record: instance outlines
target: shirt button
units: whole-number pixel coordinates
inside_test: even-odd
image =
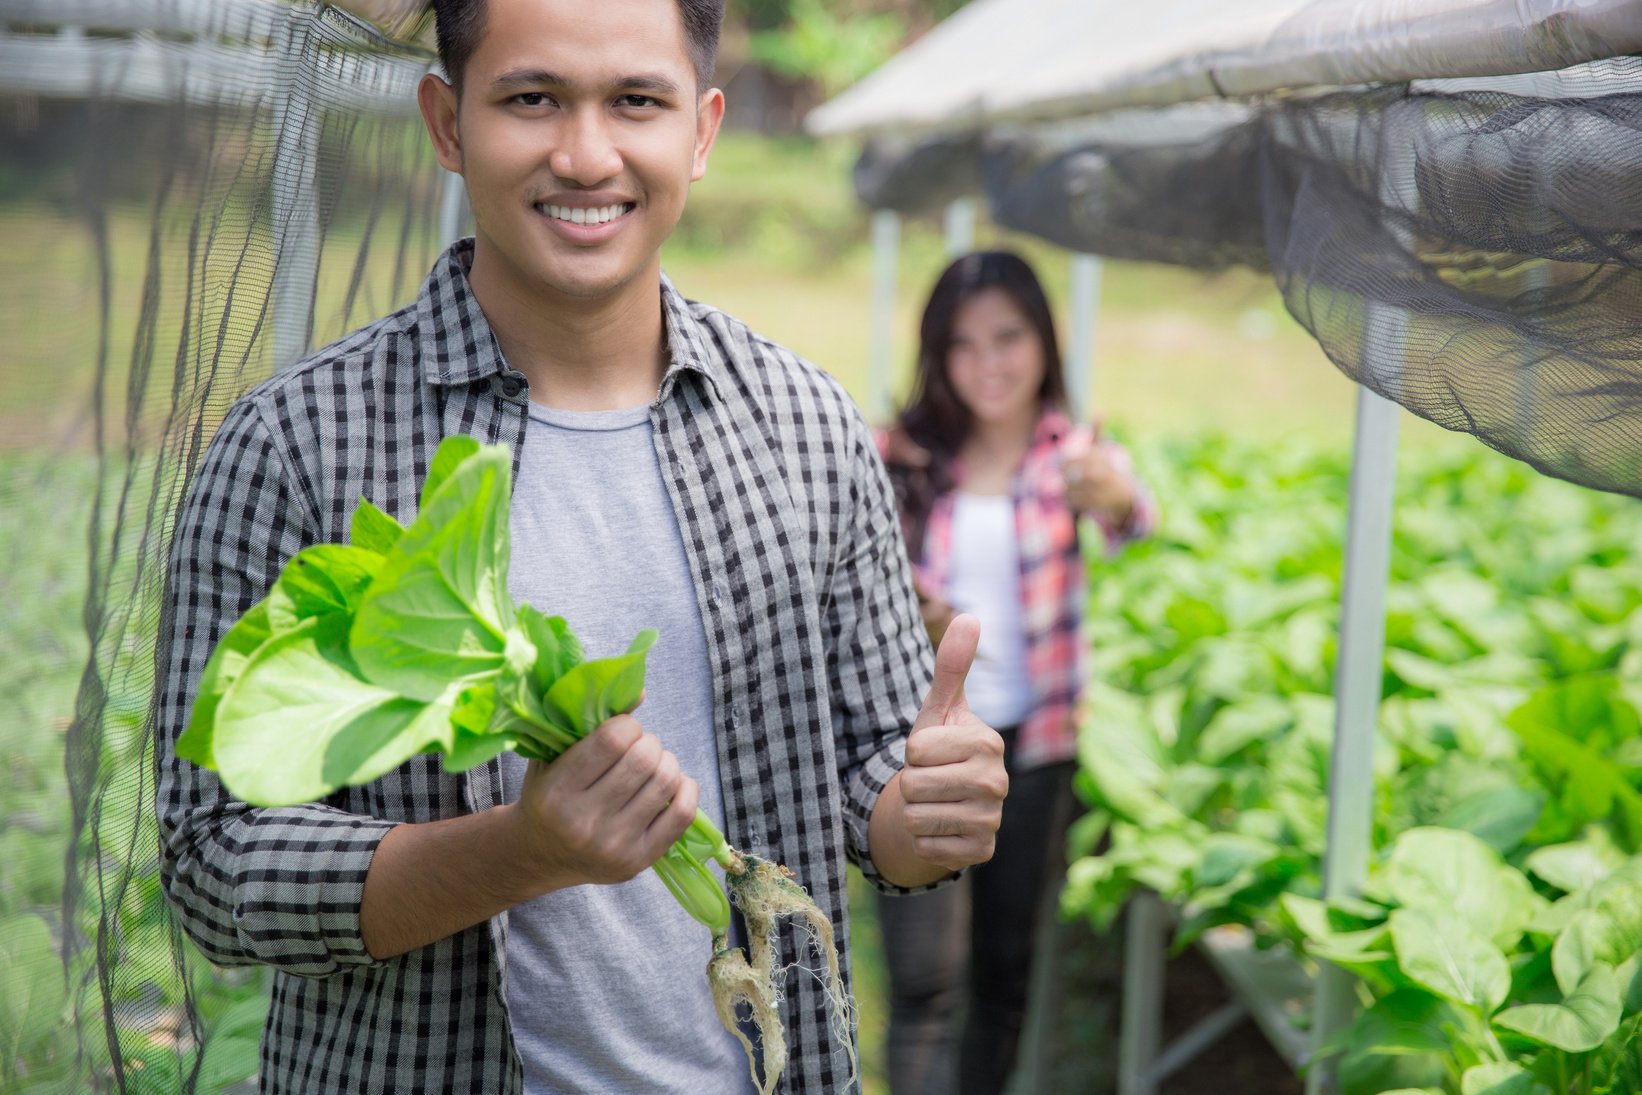
[[[723,582],[719,581],[715,581],[712,585],[710,591],[710,596],[712,603],[716,606],[720,606],[727,595],[727,590]]]
[[[501,375],[495,383],[495,387],[505,398],[516,399],[525,389],[525,380],[521,374],[511,371]]]

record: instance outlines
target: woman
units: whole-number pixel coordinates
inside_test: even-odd
[[[895,490],[930,635],[935,643],[956,611],[972,612],[981,620],[981,642],[965,688],[970,707],[1004,736],[1011,783],[994,857],[954,885],[922,896],[878,899],[890,984],[889,1072],[894,1095],[1001,1093],[1017,1057],[1040,904],[1064,873],[1063,841],[1073,813],[1075,708],[1082,679],[1085,576],[1079,541],[1079,515],[1092,518],[1109,548],[1150,531],[1155,512],[1123,449],[1069,418],[1058,346],[1048,302],[1029,265],[1013,253],[994,251],[962,256],[940,275],[923,314],[915,388],[910,403],[879,441]],[[952,1020],[965,1012],[961,1037]]]

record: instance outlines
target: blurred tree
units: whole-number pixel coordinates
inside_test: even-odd
[[[790,0],[785,25],[753,31],[749,41],[749,58],[785,76],[813,81],[827,97],[846,88],[877,68],[897,51],[908,31],[903,15],[893,11],[846,12],[821,0]]]
[[[926,30],[963,6],[969,0],[727,0],[719,79],[731,94],[728,124],[771,132],[791,132],[810,107],[861,79]]]

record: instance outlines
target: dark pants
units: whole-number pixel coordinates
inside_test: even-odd
[[[1073,816],[1072,761],[1019,773],[1013,766],[1014,732],[1004,733],[1010,784],[993,858],[942,890],[910,897],[878,896],[877,907],[888,973],[889,996],[888,1069],[892,1095],[996,1095],[1002,1091],[1016,1059],[1025,1013],[1041,903],[1064,875],[1064,837]]]

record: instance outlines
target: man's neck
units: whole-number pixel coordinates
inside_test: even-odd
[[[653,275],[642,274],[616,292],[600,298],[572,298],[548,291],[526,295],[515,282],[495,275],[477,253],[469,275],[470,285],[509,365],[526,377],[533,402],[564,410],[594,411],[640,406],[655,399],[665,369],[665,334],[660,295],[659,262]]]

